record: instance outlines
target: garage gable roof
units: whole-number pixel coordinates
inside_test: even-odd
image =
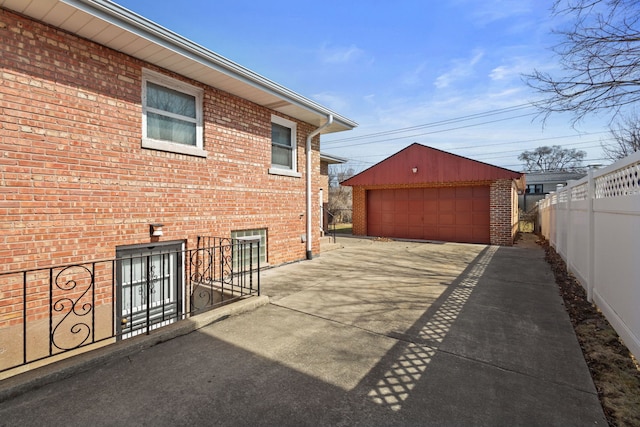
[[[484,181],[484,182],[502,179],[510,179],[519,180],[523,177],[522,173],[517,172],[464,157],[419,144],[415,143],[347,180],[340,184],[347,186],[378,186],[385,185],[447,183]]]

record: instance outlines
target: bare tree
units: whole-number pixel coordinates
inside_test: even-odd
[[[329,165],[329,187],[340,187],[340,182],[350,178],[355,175],[354,169],[348,165],[343,163],[344,164],[333,164]]]
[[[614,124],[609,127],[611,137],[609,140],[614,142],[607,143],[603,140],[601,144],[605,157],[613,161],[618,160],[640,150],[640,117],[636,115],[628,115],[622,117]]]
[[[328,209],[334,216],[335,222],[342,223],[350,223],[352,211],[352,191],[351,187],[345,187],[340,185],[340,183],[354,175],[354,170],[347,165],[343,164],[337,164],[333,165],[329,165],[329,198]]]
[[[586,155],[585,151],[573,149],[567,149],[556,145],[551,147],[543,146],[530,151],[524,151],[518,157],[519,160],[524,162],[525,170],[529,172],[547,172],[552,171],[577,172],[583,170],[582,161]]]
[[[553,112],[573,112],[574,124],[588,114],[600,111],[613,111],[613,116],[617,115],[622,107],[640,101],[640,0],[556,0],[552,9],[554,14],[572,18],[573,24],[567,29],[556,32],[563,40],[552,50],[559,55],[564,75],[556,77],[538,70],[524,77],[528,85],[535,89],[543,96],[543,100],[535,104],[546,118]]]

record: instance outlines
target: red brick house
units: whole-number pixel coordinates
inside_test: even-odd
[[[353,188],[353,235],[362,235],[414,239],[506,245],[511,245],[517,230],[518,213],[517,193],[524,190],[524,178],[523,174],[415,143],[342,183]]]
[[[146,306],[147,318],[159,315],[150,308],[157,297],[162,309],[161,325],[193,309],[206,292],[184,291],[185,282],[204,284],[204,275],[189,269],[202,267],[200,258],[185,260],[187,251],[197,249],[200,235],[228,238],[258,237],[261,242],[259,254],[261,265],[273,265],[308,258],[319,252],[321,229],[320,189],[323,182],[320,170],[320,134],[352,130],[357,123],[107,0],[0,0],[0,289],[0,370],[125,334],[119,326],[139,321],[125,306]],[[91,335],[74,341],[66,338],[54,343],[55,333],[72,325],[71,314]],[[92,264],[95,260],[124,260],[113,264]],[[74,269],[53,268],[74,263]],[[146,298],[141,286],[146,279]],[[232,261],[240,262],[237,252]]]
[[[6,0],[0,3],[0,62],[2,69],[0,88],[0,134],[2,181],[0,192],[0,271],[113,257],[117,246],[149,242],[149,223],[164,223],[162,240],[183,240],[189,248],[198,234],[228,236],[255,231],[261,235],[266,246],[265,261],[273,265],[300,259],[319,251],[319,208],[320,169],[319,134],[353,129],[356,123],[113,3],[94,0],[72,2]]]

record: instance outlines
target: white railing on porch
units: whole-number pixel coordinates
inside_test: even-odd
[[[561,187],[538,204],[540,231],[565,261],[569,271],[575,275],[587,292],[588,298],[598,306],[636,358],[640,357],[640,151],[602,169],[592,170],[584,179],[569,182],[566,187]]]

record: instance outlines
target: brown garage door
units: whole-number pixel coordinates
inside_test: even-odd
[[[468,187],[418,188],[383,190],[368,190],[367,195],[367,235],[375,236],[476,243],[490,243],[490,216],[489,212],[490,200],[488,186],[472,186]]]

